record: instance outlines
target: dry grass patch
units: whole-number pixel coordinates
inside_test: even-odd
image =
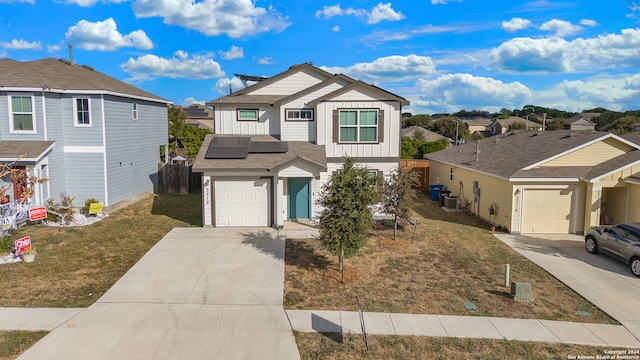
[[[336,257],[320,249],[315,239],[288,239],[286,244],[285,263],[285,307],[292,309],[356,310],[354,297],[358,296],[364,311],[374,312],[441,314],[541,319],[616,324],[614,320],[566,286],[493,236],[485,222],[467,213],[447,213],[426,197],[421,197],[414,211],[418,224],[413,238],[414,229],[410,227],[400,233],[400,239],[393,241],[391,232],[372,230],[368,241],[359,254],[345,260],[345,281],[341,284]],[[507,262],[511,267],[511,280],[530,282],[536,303],[523,303],[510,300],[509,288],[504,286],[504,266]],[[468,299],[478,307],[475,311],[466,310],[464,304]],[[579,311],[591,313],[587,317],[580,315]]]
[[[29,234],[38,253],[34,263],[19,263],[0,266],[0,306],[27,307],[84,307],[93,303],[121,277],[152,247],[168,232],[174,227],[201,226],[201,197],[197,195],[153,195],[113,213],[103,220],[90,226],[70,228],[59,228],[40,225],[24,227],[10,238],[13,240]]]
[[[532,360],[567,359],[571,356],[595,359],[597,355],[604,356],[604,350],[614,350],[609,348],[562,344],[540,343],[503,340],[447,338],[437,338],[406,336],[387,336],[377,335],[368,337],[369,349],[367,350],[359,334],[327,334],[294,332],[295,337],[303,360],[314,359],[331,360],[378,359],[382,360],[393,359],[440,359],[444,360],[455,359],[511,359]]]

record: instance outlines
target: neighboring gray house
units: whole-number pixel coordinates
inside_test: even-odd
[[[87,198],[95,198],[108,207],[152,191],[157,181],[158,164],[160,159],[160,147],[168,147],[167,108],[169,101],[96,71],[92,67],[76,65],[65,60],[48,59],[20,62],[9,59],[0,59],[0,161],[6,163],[18,161],[15,165],[33,169],[34,174],[49,181],[37,186],[33,201],[35,205],[44,204],[47,198],[59,199],[58,195],[63,192],[75,198],[75,206],[82,206]],[[10,186],[8,194],[12,200],[19,196],[8,178],[0,179],[0,186]]]
[[[596,125],[597,124],[590,120],[601,115],[600,113],[579,113],[565,120],[564,128],[570,130],[586,130],[595,131]]]

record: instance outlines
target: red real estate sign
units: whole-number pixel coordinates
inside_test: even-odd
[[[31,243],[30,236],[28,236],[20,239],[16,240],[15,241],[16,256],[21,254],[25,251],[31,249]]]
[[[30,218],[31,221],[35,221],[42,220],[47,218],[47,211],[45,207],[37,207],[29,210],[29,214]]]

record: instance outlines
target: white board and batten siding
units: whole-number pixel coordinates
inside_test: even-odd
[[[278,81],[253,91],[248,94],[253,95],[290,95],[306,89],[319,83],[327,79],[325,75],[309,70],[302,70],[288,76]]]
[[[286,111],[292,109],[308,109],[307,104],[316,99],[347,86],[349,82],[342,80],[330,84],[322,88],[302,96],[290,102],[281,104],[280,109],[281,128],[282,127],[281,139],[284,141],[305,141],[316,142],[316,124],[319,118],[314,109],[313,121],[286,121]]]
[[[278,118],[274,119],[274,112],[272,108],[267,109],[258,107],[253,107],[249,105],[237,107],[227,107],[222,105],[214,107],[215,128],[214,133],[219,134],[248,135],[267,135],[280,133],[280,128]],[[258,108],[258,121],[237,121],[237,108],[248,109]]]
[[[355,101],[333,102],[320,103],[317,108],[317,113],[318,119],[324,119],[317,125],[318,133],[318,145],[325,145],[326,149],[327,157],[341,157],[345,154],[358,158],[383,157],[400,158],[400,133],[399,104],[380,101]],[[378,109],[384,111],[383,136],[383,141],[378,143],[349,143],[343,144],[333,142],[333,111],[340,109]]]

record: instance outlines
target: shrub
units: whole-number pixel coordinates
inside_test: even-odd
[[[66,215],[66,221],[72,221],[75,213],[75,209],[73,207],[73,201],[75,198],[71,197],[65,192],[60,193],[60,202],[56,203],[52,198],[47,199],[47,205],[46,205],[48,212],[47,216],[47,220],[52,221],[56,221],[60,220],[61,215]]]
[[[81,213],[85,214],[89,214],[89,212],[91,204],[95,203],[99,203],[100,202],[96,199],[92,198],[85,200],[84,206],[85,207],[81,208]]]

